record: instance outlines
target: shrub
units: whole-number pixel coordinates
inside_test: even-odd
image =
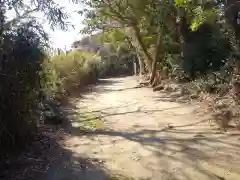
[[[61,82],[61,88],[65,90],[69,90],[74,87],[79,86],[84,86],[84,85],[96,82],[98,78],[99,66],[100,62],[99,58],[95,55],[91,53],[77,51],[73,51],[67,54],[63,53],[59,55],[57,55],[51,58],[51,62],[56,73],[57,77],[57,81]]]
[[[112,54],[108,56],[103,57],[100,64],[100,69],[99,76],[102,77],[109,77],[123,75],[130,75],[134,73],[133,70],[133,61],[135,57],[134,55],[129,53],[128,55],[121,55],[119,56],[115,54]]]
[[[4,31],[0,36],[0,40],[2,37],[2,42],[0,46],[0,59],[1,63],[0,70],[0,121],[0,145],[1,151],[12,146],[17,147],[22,147],[31,136],[30,133],[34,130],[36,123],[32,117],[32,110],[35,104],[35,101],[41,88],[41,72],[43,67],[42,64],[46,56],[43,49],[46,38],[45,34],[41,30],[41,28],[34,22],[29,22],[23,25],[19,28],[14,28]]]
[[[209,71],[215,71],[220,69],[227,61],[228,56],[230,55],[231,49],[229,41],[222,36],[219,32],[211,31],[213,32],[200,32],[197,37],[190,42],[185,44],[185,47],[183,61],[183,67],[184,71],[188,74],[194,79],[197,73],[204,74]]]

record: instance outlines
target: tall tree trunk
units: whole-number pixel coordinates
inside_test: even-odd
[[[135,53],[137,57],[139,68],[139,75],[141,75],[145,74],[144,63],[144,62],[139,53],[138,51],[137,53],[137,48],[135,47],[134,46],[132,43],[130,38],[128,36],[126,39],[129,45],[130,49],[134,50]]]
[[[139,74],[140,76],[144,74],[145,74],[144,62],[141,57],[137,54],[137,56],[139,64]]]
[[[152,70],[150,80],[150,84],[153,85],[154,80],[156,76],[157,68],[157,62],[159,59],[162,51],[161,50],[161,39],[162,41],[161,36],[159,33],[157,39],[157,43],[155,49],[155,54],[154,58],[152,62]],[[158,33],[161,31],[160,30],[160,26],[158,29]]]
[[[143,52],[145,57],[146,57],[146,62],[147,60],[146,64],[149,72],[152,72],[152,65],[153,59],[149,53],[144,43],[140,34],[140,30],[137,26],[133,26],[133,29],[137,40],[139,45]]]

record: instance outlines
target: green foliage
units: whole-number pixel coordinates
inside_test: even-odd
[[[138,53],[138,57],[147,58],[147,61],[151,61],[157,57],[157,61],[163,61],[164,53],[168,53],[167,47],[173,42],[173,44],[177,42],[176,33],[175,18],[173,14],[174,7],[172,1],[162,0],[154,0],[140,1],[136,0],[130,1],[120,1],[116,0],[112,1],[98,1],[89,0],[90,4],[91,10],[86,16],[85,26],[85,32],[90,32],[99,30],[103,30],[106,35],[104,36],[105,40],[117,45],[120,43],[125,43],[124,40],[128,39],[132,46],[128,48]]]
[[[202,10],[204,9],[200,6],[199,6],[194,9],[193,10],[194,16],[192,20],[191,25],[190,27],[192,31],[196,31],[200,25],[207,21],[208,19],[208,22],[213,21],[217,20],[216,19],[215,16],[216,10],[217,9],[213,8],[209,10]]]
[[[165,66],[169,67],[171,70],[178,69],[181,64],[181,60],[169,63],[169,57],[174,56],[180,58],[180,52],[182,51],[184,55],[183,67],[184,71],[190,74],[203,73],[218,70],[221,66],[225,64],[226,60],[230,53],[231,49],[229,42],[229,38],[219,32],[219,29],[223,29],[219,25],[218,19],[222,16],[219,12],[220,2],[205,1],[179,0],[170,1],[164,0],[154,0],[140,1],[136,0],[130,1],[121,1],[115,0],[111,1],[89,0],[87,4],[92,8],[86,17],[86,29],[97,30],[102,30],[104,35],[102,40],[116,44],[124,40],[128,39],[132,46],[128,48],[132,50],[139,56],[143,58],[150,72],[151,72],[152,63],[156,61]],[[189,43],[179,41],[184,33],[178,29],[184,18],[187,24],[185,28],[189,30]],[[113,29],[113,23],[118,27]],[[118,35],[119,30],[123,36]],[[176,21],[180,21],[179,25]],[[208,24],[209,27],[204,26]]]
[[[62,92],[67,91],[77,86],[83,86],[91,83],[95,83],[99,78],[103,78],[107,76],[113,76],[123,74],[129,71],[131,63],[127,60],[131,57],[123,59],[119,58],[124,56],[123,55],[111,54],[101,57],[97,55],[87,52],[77,51],[73,51],[67,54],[62,53],[51,58],[51,63],[54,70],[52,74],[52,79],[58,82],[58,89],[61,89]],[[55,82],[51,84],[56,84]]]
[[[35,1],[9,0],[0,2],[0,60],[1,64],[0,69],[0,77],[1,81],[0,92],[0,100],[1,104],[0,109],[0,143],[1,155],[9,149],[16,150],[26,145],[26,143],[32,136],[32,132],[35,132],[39,120],[39,116],[36,112],[37,106],[37,102],[40,92],[48,90],[54,92],[58,92],[58,77],[55,70],[44,51],[48,42],[48,38],[42,27],[37,22],[38,18],[34,16],[34,13],[41,12],[47,19],[52,28],[59,27],[62,29],[66,29],[68,16],[64,9],[58,5],[55,1],[51,0]],[[4,17],[10,12],[14,15],[7,19]]]
[[[183,62],[183,67],[184,71],[188,73],[193,79],[197,72],[198,73],[205,73],[208,71],[215,71],[220,69],[226,62],[229,55],[230,55],[231,49],[230,45],[227,39],[223,37],[220,33],[212,31],[213,32],[204,33],[200,33],[198,34],[198,38],[186,45],[185,50],[186,51]]]
[[[6,1],[3,1],[1,5],[4,9],[6,11],[12,11],[17,15],[11,19],[3,24],[4,29],[6,29],[15,26],[19,26],[19,25],[23,20],[36,19],[36,18],[33,13],[39,12],[43,13],[44,17],[46,18],[49,23],[51,28],[53,29],[57,27],[59,27],[65,31],[68,27],[67,20],[70,16],[66,13],[64,8],[60,6],[59,5],[56,1],[52,0],[32,0],[28,1],[18,0],[10,0]]]
[[[101,70],[104,66],[104,60],[95,54],[84,52],[75,51],[71,52],[67,55],[63,54],[50,58],[46,56],[44,49],[47,48],[48,38],[42,27],[38,24],[36,20],[30,16],[34,12],[43,12],[48,19],[52,27],[60,25],[61,29],[65,29],[65,21],[68,17],[58,5],[52,1],[35,1],[38,3],[28,4],[21,0],[15,1],[6,1],[0,2],[0,59],[1,63],[0,70],[0,100],[1,104],[0,109],[0,146],[1,152],[9,148],[16,150],[22,145],[25,146],[27,141],[32,137],[32,133],[36,132],[40,117],[37,111],[42,92],[50,92],[50,96],[57,96],[61,93],[65,93],[65,91],[77,86],[96,82],[100,75]],[[5,21],[5,13],[9,10],[13,10],[17,12],[17,16],[8,21]],[[120,63],[111,59],[112,63]],[[102,73],[101,77],[105,77],[106,73]],[[113,67],[108,65],[105,69]]]
[[[110,29],[108,29],[104,31],[98,36],[98,40],[103,43],[109,43],[113,44],[116,48],[120,45],[125,43],[126,36],[123,31],[122,29],[112,28]]]
[[[35,105],[35,101],[38,97],[38,93],[41,89],[41,84],[39,83],[43,74],[42,72],[43,68],[42,64],[46,57],[43,50],[46,40],[44,36],[41,36],[41,26],[39,26],[34,22],[29,22],[23,25],[19,28],[12,28],[7,31],[3,31],[0,37],[2,41],[0,48],[0,60],[1,62],[0,79],[1,84],[0,89],[0,100],[1,104],[0,109],[0,117],[1,121],[0,134],[0,143],[1,151],[14,145],[24,145],[27,140],[32,137],[30,134],[37,123],[32,117],[33,117],[32,111]]]
[[[77,51],[73,51],[68,54],[63,53],[59,55],[55,56],[51,58],[51,62],[53,66],[57,76],[57,80],[61,83],[61,89],[68,90],[72,88],[74,86],[82,86],[96,81],[98,77],[97,76],[97,66],[100,62],[99,58],[93,54],[91,53]]]
[[[100,67],[99,77],[105,77],[118,76],[124,74],[126,74],[131,75],[132,73],[133,68],[132,67],[132,57],[126,57],[120,56],[120,57],[115,54],[114,54],[107,56],[102,59],[102,63]]]
[[[183,0],[174,0],[175,4],[175,7],[179,9],[179,12],[185,12],[183,13],[179,13],[180,17],[185,16],[186,16],[188,21],[190,25],[190,29],[193,31],[197,30],[200,25],[207,21],[210,22],[215,23],[216,21],[216,6],[215,8],[213,4],[210,4],[209,3],[209,1],[201,1]],[[205,4],[209,4],[209,5],[207,9]]]
[[[50,58],[45,58],[44,62],[42,64],[42,71],[40,73],[41,77],[40,81],[41,89],[44,91],[50,91],[54,94],[58,92],[59,92],[58,86],[59,82],[58,84],[59,81],[56,70],[55,69],[52,62],[51,62]]]

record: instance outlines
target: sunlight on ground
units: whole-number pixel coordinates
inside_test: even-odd
[[[72,122],[73,127],[81,128],[94,129],[103,129],[104,127],[104,123],[100,116],[101,115],[98,115],[92,112],[86,112],[88,113],[80,114],[76,114],[74,119],[73,124]]]
[[[115,175],[108,178],[110,179],[107,180],[135,180],[135,179],[122,176],[119,175]]]
[[[206,113],[200,114],[194,112],[199,108],[197,103],[184,104],[162,100],[162,94],[154,95],[150,89],[140,89],[128,90],[132,85],[128,82],[129,86],[124,84],[117,89],[128,89],[124,91],[109,90],[98,94],[94,94],[94,98],[90,96],[82,98],[80,102],[76,102],[78,106],[77,112],[72,113],[76,115],[73,119],[73,126],[78,128],[72,130],[73,137],[68,141],[69,149],[73,152],[91,158],[94,165],[97,170],[103,168],[103,174],[104,178],[94,178],[100,180],[160,180],[196,180],[215,180],[219,179],[234,180],[239,180],[239,164],[240,160],[239,147],[239,137],[234,135],[218,133],[220,130],[213,130],[208,124],[208,117]],[[95,132],[90,131],[85,133],[84,128],[90,128]],[[89,168],[88,175],[98,177],[91,172]],[[96,129],[104,129],[99,131],[94,131]],[[98,88],[104,89],[104,85]],[[124,176],[118,176],[119,173]],[[113,101],[117,101],[115,105]],[[84,178],[88,180],[92,178]]]

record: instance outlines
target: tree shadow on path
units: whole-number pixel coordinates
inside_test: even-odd
[[[72,137],[79,137],[80,142],[82,137],[90,143],[97,144],[104,147],[114,149],[114,153],[118,154],[122,153],[119,146],[126,146],[133,144],[138,148],[136,154],[138,154],[140,159],[135,164],[143,163],[145,168],[152,172],[152,180],[201,180],[236,180],[240,179],[240,154],[239,133],[223,133],[218,130],[209,128],[209,125],[206,123],[207,119],[193,120],[189,119],[189,123],[163,127],[139,127],[132,127],[128,129],[120,130],[111,128],[91,130],[74,127],[69,123],[71,131],[69,131]],[[140,109],[121,112],[111,113],[111,109],[118,109],[124,107],[122,106],[108,107],[91,111],[94,113],[100,113],[99,118],[107,118],[121,115],[122,119],[124,115],[147,114],[148,116],[155,112],[162,112],[170,110],[174,112],[175,109],[183,107],[180,103],[179,106],[169,108],[144,110]],[[143,150],[148,152],[150,154],[147,158],[141,154]],[[84,116],[85,112],[83,107],[79,114]],[[113,157],[109,153],[109,157],[105,157],[111,161]],[[102,140],[103,144],[100,144],[99,139],[103,138]],[[123,106],[133,106],[128,103]],[[134,167],[129,167],[129,172],[132,168],[134,172]],[[154,99],[157,101],[161,101],[163,99]],[[131,119],[126,119],[126,121],[131,121]],[[181,114],[177,114],[176,116],[181,116]],[[107,88],[106,86],[102,86],[103,88]],[[74,109],[70,109],[69,113]],[[84,119],[88,121],[92,119]],[[81,146],[81,142],[80,144],[75,146]]]
[[[172,129],[167,127],[160,130],[153,130],[145,129],[137,131],[127,132],[108,130],[97,130],[93,131],[87,130],[81,132],[76,128],[72,130],[72,136],[84,136],[88,138],[95,137],[109,137],[110,144],[116,144],[121,141],[125,140],[137,143],[143,148],[151,152],[153,156],[155,156],[158,162],[159,169],[164,177],[162,180],[169,179],[174,179],[178,180],[182,179],[189,180],[193,180],[201,178],[205,180],[209,180],[228,179],[228,178],[237,180],[240,176],[240,145],[233,134],[229,134],[227,135],[216,132],[212,132],[202,129],[197,132],[190,127],[194,124],[190,124],[180,127],[176,127]],[[157,169],[151,169],[151,162],[149,162],[148,168],[154,172]]]
[[[42,132],[36,135],[35,139],[26,151],[22,154],[14,157],[10,159],[1,165],[0,179],[3,180],[97,180],[95,179],[104,180],[110,180],[110,176],[99,160],[84,155],[75,153],[65,148],[64,142],[68,136],[59,131],[58,132],[50,127],[46,126],[42,129]]]

